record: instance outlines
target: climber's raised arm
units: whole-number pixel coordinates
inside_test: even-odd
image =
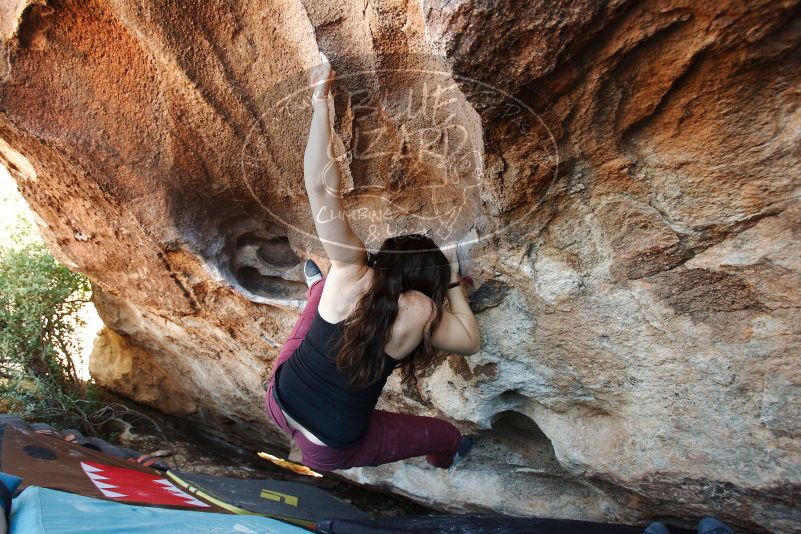
[[[310,80],[314,88],[312,97],[313,115],[304,157],[304,181],[317,233],[333,267],[342,266],[366,266],[367,255],[364,244],[352,230],[348,221],[340,194],[340,174],[334,158],[331,135],[331,129],[328,111],[327,98],[334,72],[329,63],[325,62],[313,68],[310,74]]]
[[[447,289],[447,297],[449,304],[450,311],[443,310],[442,319],[436,330],[432,332],[431,341],[433,346],[452,353],[464,355],[471,355],[480,351],[481,347],[480,335],[477,322],[464,293],[464,288],[460,285]],[[443,252],[448,260],[451,268],[450,283],[460,282],[460,267],[457,253],[458,245],[454,243],[445,247]]]

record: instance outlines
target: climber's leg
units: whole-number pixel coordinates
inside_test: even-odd
[[[302,447],[305,465],[314,468],[326,470],[339,469],[362,466],[375,466],[413,457],[426,456],[430,464],[445,468],[450,466],[460,444],[461,435],[458,429],[449,422],[438,418],[395,413],[374,409],[366,434],[359,444],[351,448],[327,450],[320,448]],[[341,451],[341,456],[337,457],[338,451]]]
[[[325,282],[325,277],[314,282],[307,291],[307,302],[296,323],[285,342],[274,363],[269,380],[273,382],[276,369],[292,355],[305,337],[311,326],[319,304]]]

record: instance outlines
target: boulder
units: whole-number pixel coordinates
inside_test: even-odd
[[[801,9],[798,1],[541,1],[306,2],[290,0],[179,3],[156,0],[12,0],[0,6],[0,156],[35,213],[43,236],[60,261],[92,278],[97,308],[107,326],[90,364],[99,382],[126,395],[196,422],[248,447],[288,447],[288,441],[262,413],[263,381],[306,298],[300,265],[307,256],[326,266],[304,194],[302,159],[311,113],[306,73],[325,52],[338,74],[330,107],[344,198],[355,231],[373,248],[388,234],[425,230],[440,242],[467,241],[464,259],[476,284],[471,297],[482,330],[482,351],[473,357],[442,355],[413,389],[391,377],[379,407],[447,418],[479,439],[471,456],[452,473],[430,469],[420,459],[344,472],[353,480],[379,485],[441,509],[631,522],[715,515],[749,531],[801,532],[801,162]]]

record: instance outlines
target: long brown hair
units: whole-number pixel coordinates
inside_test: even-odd
[[[440,323],[442,316],[442,306],[446,295],[450,272],[448,260],[432,239],[420,234],[410,234],[386,239],[377,253],[368,257],[368,263],[374,270],[371,286],[345,321],[341,347],[336,357],[336,366],[350,376],[352,384],[356,387],[364,387],[377,381],[382,377],[385,363],[384,349],[391,335],[392,326],[398,314],[398,299],[402,292],[412,290],[420,291],[430,297],[436,305],[435,316],[424,331],[423,340],[401,363],[403,382],[416,383],[415,370],[427,367],[438,352],[431,344],[431,334]]]

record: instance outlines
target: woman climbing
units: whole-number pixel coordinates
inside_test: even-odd
[[[267,388],[265,408],[275,423],[297,443],[305,466],[324,471],[360,466],[374,466],[422,455],[435,467],[450,468],[471,449],[472,439],[462,436],[453,424],[437,418],[394,413],[373,409],[389,375],[400,366],[405,380],[414,380],[414,371],[429,365],[438,349],[466,356],[478,352],[480,345],[478,328],[461,286],[455,245],[446,256],[431,239],[418,234],[386,238],[378,252],[369,261],[365,246],[350,228],[339,193],[340,175],[328,152],[331,132],[326,101],[334,73],[327,61],[311,71],[313,114],[304,160],[305,184],[317,232],[332,265],[325,278],[313,261],[307,259],[303,270],[309,287],[307,304],[275,362]],[[450,311],[442,309],[446,297]]]

